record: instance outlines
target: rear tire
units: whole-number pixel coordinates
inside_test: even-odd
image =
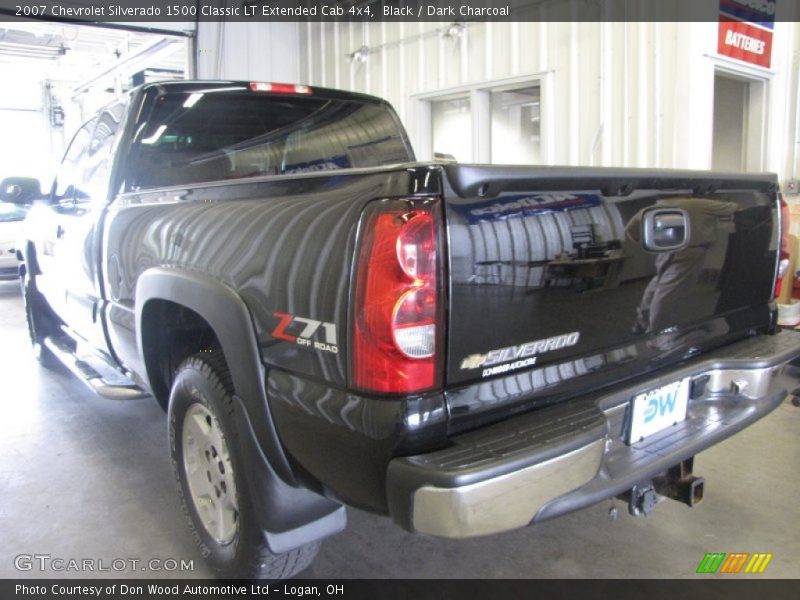
[[[274,580],[289,578],[309,566],[319,550],[320,542],[311,543],[282,554],[275,554],[270,551],[255,517],[255,508],[247,492],[246,469],[238,451],[238,436],[233,417],[233,389],[227,367],[218,352],[194,355],[178,367],[171,391],[168,410],[170,448],[174,475],[177,483],[183,511],[195,542],[211,568],[221,578],[267,579]],[[256,507],[261,511],[270,507]]]

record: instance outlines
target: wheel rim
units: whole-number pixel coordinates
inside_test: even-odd
[[[183,424],[182,439],[183,465],[192,502],[203,526],[210,537],[220,544],[228,544],[234,537],[238,529],[238,501],[230,455],[217,418],[201,403],[194,403],[188,408]]]

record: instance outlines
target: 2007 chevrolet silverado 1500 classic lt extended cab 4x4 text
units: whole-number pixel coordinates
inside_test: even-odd
[[[146,84],[101,111],[79,130],[68,148],[49,196],[31,207],[22,244],[24,296],[31,339],[42,362],[58,357],[102,396],[123,399],[151,394],[167,411],[172,459],[181,499],[195,540],[220,577],[288,577],[309,565],[322,539],[346,527],[345,504],[388,515],[408,531],[453,538],[476,536],[527,526],[626,493],[633,512],[648,512],[662,495],[693,504],[701,498],[703,481],[692,474],[693,456],[773,411],[794,385],[782,367],[800,353],[799,333],[777,332],[774,294],[780,257],[781,219],[777,182],[774,175],[653,170],[463,165],[416,162],[403,127],[387,102],[366,95],[284,84],[197,81]]]

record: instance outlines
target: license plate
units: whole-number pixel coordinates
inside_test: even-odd
[[[667,428],[679,422],[685,421],[689,394],[690,378],[686,378],[638,395],[633,399],[631,423],[628,435],[628,444],[632,444]]]

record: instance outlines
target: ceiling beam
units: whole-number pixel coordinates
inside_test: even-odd
[[[128,76],[150,65],[155,64],[158,57],[174,51],[177,45],[183,45],[183,38],[169,37],[161,38],[129,55],[121,57],[116,63],[99,71],[74,87],[72,91],[73,99],[110,77],[117,75]]]

